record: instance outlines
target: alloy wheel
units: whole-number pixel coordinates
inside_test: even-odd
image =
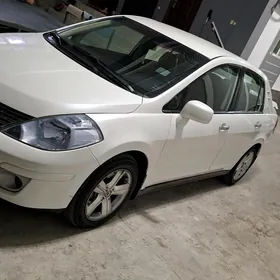
[[[98,183],[96,187],[89,196],[86,203],[85,212],[87,218],[91,221],[97,221],[105,218],[117,209],[119,205],[123,202],[127,195],[130,189],[132,181],[132,177],[131,173],[127,170],[119,169],[108,174]]]
[[[238,165],[234,173],[233,179],[236,181],[237,180],[238,180],[247,172],[251,165],[254,160],[255,156],[255,155],[254,151],[249,151],[242,159]]]

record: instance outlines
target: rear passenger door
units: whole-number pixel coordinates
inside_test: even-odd
[[[256,139],[260,138],[265,125],[266,119],[267,117],[263,114],[265,93],[265,84],[263,79],[256,73],[246,69],[243,69],[240,81],[238,88],[229,108],[225,122],[227,129],[228,127],[226,140],[221,151],[210,169],[215,170],[221,168],[229,170],[234,166],[244,153],[254,145]]]

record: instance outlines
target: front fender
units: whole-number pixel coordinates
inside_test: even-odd
[[[126,143],[123,143],[117,146],[109,148],[109,146],[106,150],[105,145],[100,145],[98,144],[89,148],[92,153],[97,160],[100,165],[104,164],[106,162],[112,158],[120,154],[128,152],[135,151],[141,152],[146,155],[147,158],[149,163],[153,163],[153,158],[155,155],[153,157],[152,147],[145,143],[141,142],[130,142]]]
[[[90,115],[91,118],[97,123],[101,130],[104,137],[103,141],[90,147],[88,147],[100,165],[119,154],[131,151],[139,151],[145,154],[148,160],[149,165],[148,174],[150,170],[156,163],[160,155],[167,140],[171,121],[171,114],[153,113],[154,114],[143,113],[131,113],[129,114],[104,114]]]

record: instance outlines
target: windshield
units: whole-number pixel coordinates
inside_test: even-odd
[[[125,17],[116,17],[86,23],[61,31],[58,34],[61,39],[72,47],[71,53],[74,53],[80,49],[85,54],[92,58],[106,69],[117,78],[119,77],[121,81],[138,94],[148,97],[155,97],[177,83],[209,61],[206,57],[187,47],[143,25]]]

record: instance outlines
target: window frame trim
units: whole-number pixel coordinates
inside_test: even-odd
[[[195,80],[190,83],[183,89],[174,96],[166,103],[163,105],[162,109],[162,113],[167,114],[180,114],[180,112],[168,111],[167,111],[163,109],[169,102],[183,91],[192,83],[198,79],[202,78],[203,76],[217,68],[224,66],[228,66],[237,67],[239,70],[238,75],[238,79],[236,87],[234,91],[233,95],[229,108],[232,108],[238,97],[240,93],[241,82],[243,82],[245,72],[248,72],[253,74],[259,78],[263,83],[264,88],[264,92],[262,106],[262,110],[260,111],[235,111],[231,110],[227,111],[219,111],[215,112],[214,110],[214,115],[217,114],[217,115],[222,114],[249,114],[247,115],[256,114],[263,114],[264,108],[265,99],[266,91],[266,87],[264,79],[257,73],[252,70],[247,68],[247,67],[237,64],[233,63],[226,63],[218,65],[212,68],[195,79]]]
[[[238,74],[238,80],[235,89],[233,93],[233,96],[230,104],[229,107],[230,108],[235,97],[237,93],[237,89],[239,91],[240,84],[241,78],[242,68],[244,68],[244,67],[238,64],[230,63],[223,63],[212,68],[198,77],[193,81],[190,83],[183,89],[174,96],[166,103],[163,105],[162,110],[163,113],[172,114],[180,114],[180,112],[168,111],[167,111],[163,109],[169,102],[183,91],[191,84],[197,80],[201,78],[207,74],[215,69],[225,66],[236,67],[239,69]],[[215,115],[216,114],[225,114],[230,113],[232,114],[237,112],[225,111],[219,111],[215,112],[213,109]]]
[[[233,114],[261,114],[262,116],[264,109],[265,98],[266,92],[266,87],[264,79],[258,74],[255,72],[243,66],[240,66],[241,70],[241,74],[238,86],[238,90],[235,93],[229,108],[232,108],[226,113]],[[234,111],[233,109],[239,97],[241,92],[240,89],[241,83],[244,82],[244,77],[246,72],[248,72],[252,74],[258,78],[263,84],[264,94],[263,93],[262,107],[260,111]],[[259,93],[257,98],[257,102],[258,101],[260,93]]]

